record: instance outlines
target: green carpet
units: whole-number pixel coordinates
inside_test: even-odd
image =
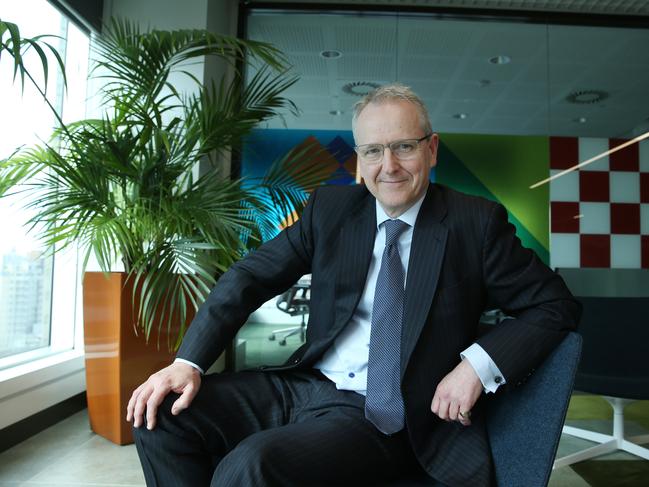
[[[612,420],[612,409],[610,405],[606,400],[599,396],[580,394],[574,394],[571,399],[567,415],[567,420]],[[628,405],[625,409],[625,421],[634,421],[649,431],[649,401],[636,401]]]
[[[635,460],[606,460],[594,459],[573,464],[569,466],[592,487],[649,487],[649,462],[641,459]],[[606,400],[599,396],[579,393],[575,393],[571,399],[567,415],[567,420],[591,420],[612,421],[612,408]],[[625,409],[625,422],[634,422],[649,431],[649,401],[637,401],[628,405]]]
[[[570,467],[593,487],[645,487],[649,486],[649,461],[607,460],[594,460],[577,463]]]

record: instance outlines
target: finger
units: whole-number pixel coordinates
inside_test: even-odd
[[[452,401],[449,405],[449,420],[454,421],[458,421],[460,417],[459,415],[460,409],[459,403]]]
[[[182,411],[188,408],[191,403],[198,392],[198,388],[191,382],[183,391],[179,398],[174,402],[172,406],[171,411],[173,415],[178,415]]]
[[[137,396],[139,391],[136,388],[131,395],[131,398],[128,400],[128,404],[126,406],[126,421],[130,423],[133,418],[133,409],[135,406],[135,401],[137,400]]]
[[[465,426],[469,426],[471,423],[471,413],[470,409],[466,408],[466,409],[461,407],[459,412],[458,415],[458,420],[461,424]]]
[[[440,400],[440,402],[437,414],[442,420],[447,421],[449,420],[449,404],[448,402],[444,400]]]
[[[158,387],[150,396],[146,403],[146,413],[147,429],[152,430],[155,428],[157,416],[157,411],[159,406],[168,393],[170,389],[167,387]]]
[[[435,414],[436,415],[438,415],[439,407],[440,400],[437,394],[435,394],[431,403],[431,412]]]
[[[133,426],[137,428],[141,426],[143,421],[143,416],[146,405],[146,402],[151,393],[150,386],[147,386],[141,390],[136,399],[133,409]]]
[[[142,386],[141,386],[136,389],[133,392],[131,396],[127,405],[127,409],[126,422],[130,422],[133,418],[134,407],[138,396]]]

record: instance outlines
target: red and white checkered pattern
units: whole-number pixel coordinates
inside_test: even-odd
[[[551,226],[551,266],[559,267],[649,268],[649,140],[645,140],[603,158],[584,167],[554,180],[550,184]],[[626,141],[618,139],[550,137],[550,171],[552,175],[617,146]]]

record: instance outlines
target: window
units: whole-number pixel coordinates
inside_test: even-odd
[[[0,369],[51,353],[74,348],[77,271],[75,255],[58,255],[53,257],[39,244],[37,228],[28,233],[25,224],[30,215],[23,207],[26,202],[19,193],[0,199],[0,218],[3,234],[0,240]],[[18,25],[24,38],[45,34],[60,36],[46,39],[61,54],[66,66],[68,90],[64,90],[63,79],[52,56],[49,60],[48,98],[66,122],[85,117],[86,83],[88,67],[89,36],[68,20],[45,0],[36,0],[29,2],[0,2],[0,18]],[[13,79],[12,57],[3,55],[0,64],[0,96],[3,112],[0,122],[0,160],[7,158],[17,149],[48,141],[56,124],[55,117],[36,89],[26,79],[23,91],[19,78]],[[25,64],[38,83],[42,85],[43,75],[37,53],[31,51],[25,57]]]

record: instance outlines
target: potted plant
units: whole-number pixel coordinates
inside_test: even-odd
[[[241,138],[259,123],[295,106],[281,94],[297,80],[288,73],[281,53],[268,44],[221,36],[202,30],[142,31],[127,21],[114,20],[97,40],[96,59],[91,76],[103,80],[101,117],[60,125],[50,143],[19,152],[2,166],[2,180],[24,183],[33,197],[28,205],[34,216],[29,223],[41,229],[44,245],[57,250],[78,245],[82,252],[84,269],[92,254],[103,273],[84,273],[84,320],[88,398],[92,429],[120,444],[131,442],[130,429],[122,417],[131,390],[171,357],[168,351],[176,349],[198,306],[204,301],[219,274],[251,247],[276,230],[279,220],[300,210],[310,190],[330,177],[330,169],[316,164],[312,148],[296,150],[272,164],[265,178],[248,182],[223,177],[217,169],[196,174],[199,162],[215,168],[219,159],[237,148]],[[233,77],[202,85],[187,70],[187,64],[207,56],[218,56],[237,68]],[[195,92],[182,93],[177,81],[183,77],[195,84]],[[244,84],[242,70],[253,62],[257,73]],[[167,355],[160,360],[143,359],[144,355],[159,350]],[[111,273],[120,261],[124,272]],[[139,344],[127,344],[136,333]],[[121,365],[116,356],[126,352]],[[108,328],[118,322],[119,330]]]

